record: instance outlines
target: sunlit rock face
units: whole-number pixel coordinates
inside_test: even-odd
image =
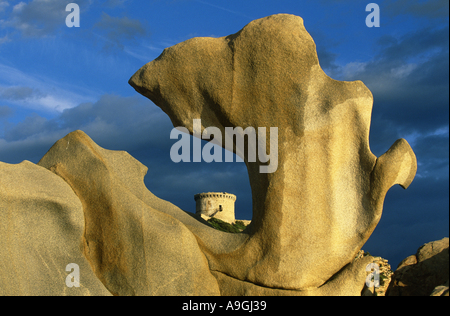
[[[319,64],[314,41],[305,29],[301,18],[293,15],[280,14],[253,21],[236,34],[220,38],[194,38],[166,49],[158,58],[142,67],[129,81],[136,90],[151,100],[169,115],[175,127],[184,126],[193,134],[193,119],[201,119],[203,129],[209,126],[218,127],[224,135],[226,127],[255,127],[278,127],[278,169],[272,173],[261,173],[259,167],[265,164],[259,161],[253,162],[243,157],[248,169],[253,199],[253,220],[242,242],[226,249],[200,242],[211,269],[223,283],[244,281],[274,289],[311,290],[322,285],[349,263],[371,234],[379,221],[386,192],[394,183],[408,188],[416,173],[416,158],[408,143],[403,139],[398,140],[385,154],[378,158],[369,150],[369,132],[373,98],[368,88],[360,81],[346,82],[333,80],[324,73]]]
[[[130,80],[130,84],[162,108],[170,117],[175,126],[183,126],[193,134],[195,121],[201,120],[201,129],[216,127],[222,136],[222,144],[226,144],[226,127],[265,129],[272,135],[258,135],[257,145],[268,143],[266,154],[276,161],[276,168],[263,172],[273,161],[248,159],[254,149],[239,152],[236,145],[231,149],[242,155],[248,169],[253,199],[253,218],[249,227],[241,233],[231,234],[215,230],[203,220],[152,194],[143,183],[147,168],[127,153],[103,149],[82,131],[75,131],[56,142],[37,165],[27,161],[15,165],[0,163],[0,295],[360,295],[367,275],[366,265],[374,260],[369,256],[354,260],[355,255],[369,237],[379,221],[386,192],[395,183],[407,188],[416,173],[416,157],[404,139],[396,141],[385,154],[378,158],[371,153],[368,141],[373,96],[362,82],[339,82],[328,77],[320,67],[313,40],[306,31],[300,17],[281,14],[253,21],[236,34],[221,38],[195,38],[166,49],[160,57],[141,68]],[[276,128],[278,132],[275,138],[271,128]]]

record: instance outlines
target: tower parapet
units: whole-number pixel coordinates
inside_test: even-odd
[[[207,193],[200,193],[193,196],[196,202],[196,214],[201,215],[204,217],[214,217],[229,223],[235,223],[235,207],[236,195],[224,192],[209,192]]]

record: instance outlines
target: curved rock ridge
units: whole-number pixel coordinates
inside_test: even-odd
[[[449,237],[427,243],[419,247],[415,255],[411,255],[400,262],[394,274],[391,282],[387,291],[387,296],[449,296]]]
[[[379,159],[371,153],[368,141],[372,103],[372,93],[360,82],[338,82],[326,76],[319,65],[314,43],[304,27],[301,17],[281,14],[253,21],[236,34],[221,38],[195,38],[166,49],[160,57],[141,68],[130,80],[130,84],[162,108],[170,117],[175,126],[185,126],[193,133],[193,119],[201,119],[202,125],[218,127],[224,137],[224,127],[278,127],[278,169],[272,173],[258,173],[263,163],[244,160],[247,166],[252,190],[253,220],[243,233],[233,234],[217,231],[201,219],[154,195],[146,188],[143,180],[148,168],[124,151],[112,151],[100,147],[82,131],[74,131],[55,143],[37,165],[27,161],[15,165],[0,163],[0,295],[360,295],[366,276],[366,265],[374,260],[369,256],[353,260],[357,252],[369,237],[379,221],[386,192],[395,183],[407,189],[416,172],[416,157],[407,142],[401,138]],[[68,287],[68,264],[79,265],[80,287]]]
[[[247,233],[233,234],[220,232],[208,226],[204,221],[153,195],[145,186],[143,180],[147,168],[125,152],[106,150],[97,145],[83,131],[76,131],[57,141],[37,165],[27,161],[14,165],[0,163],[0,243],[0,294],[5,295],[275,295],[357,295],[358,287],[353,289],[354,279],[364,278],[366,260],[355,261],[322,287],[299,291],[267,287],[236,279],[218,271],[211,271],[203,249],[226,252],[243,244],[249,238]],[[68,287],[66,281],[68,274],[66,266],[73,263],[79,265],[80,287]]]
[[[109,151],[98,146],[83,131],[75,131],[55,143],[37,165],[25,161],[18,165],[0,164],[0,294],[5,295],[220,295],[216,279],[211,274],[205,257],[200,250],[195,235],[186,227],[197,227],[200,235],[205,231],[212,238],[217,238],[218,232],[172,204],[159,199],[146,189],[143,179],[148,169],[124,151]],[[73,263],[79,266],[80,287],[67,287],[66,280],[69,274],[66,270],[66,266]]]
[[[14,165],[0,162],[0,296],[21,295],[110,295],[110,293],[93,273],[88,262],[80,250],[84,227],[84,219],[82,203],[66,182],[46,169],[27,161]],[[66,279],[69,274],[66,270],[66,266],[72,263],[78,264],[81,274],[79,287],[67,287]]]
[[[184,126],[194,135],[194,120],[201,119],[202,131],[211,126],[217,127],[221,132],[225,144],[226,127],[278,128],[278,169],[272,173],[260,173],[260,167],[267,163],[249,161],[246,156],[242,157],[246,163],[252,191],[253,219],[241,243],[228,244],[226,249],[199,240],[202,251],[206,256],[210,270],[220,277],[221,288],[229,279],[245,281],[251,294],[255,285],[271,288],[313,292],[334,280],[338,272],[342,274],[349,266],[356,254],[372,233],[380,219],[385,195],[390,187],[397,183],[406,189],[414,178],[417,168],[416,157],[406,140],[400,139],[379,159],[369,149],[369,132],[373,98],[371,92],[361,81],[347,82],[333,80],[324,73],[319,64],[314,41],[305,29],[301,18],[293,15],[279,14],[253,21],[237,33],[222,38],[194,38],[165,49],[157,59],[145,65],[133,75],[129,82],[137,91],[147,97],[167,113],[175,127]],[[258,138],[258,143],[266,141]],[[360,280],[355,285],[365,283]]]
[[[179,220],[168,214],[173,213],[182,220],[196,224],[201,223],[170,203],[159,199],[147,190],[143,181],[147,168],[124,151],[113,151],[104,149],[95,144],[86,134],[76,130],[57,142],[38,163],[63,179],[71,188],[82,203],[84,215],[84,232],[81,239],[82,251],[96,276],[113,295],[218,295],[220,292],[215,278],[211,275],[206,258],[199,248],[195,235]]]

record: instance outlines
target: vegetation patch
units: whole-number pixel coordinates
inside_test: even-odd
[[[241,221],[237,221],[233,224],[230,224],[219,219],[215,218],[210,218],[208,221],[215,229],[226,232],[233,233],[239,233],[245,229],[246,225]]]

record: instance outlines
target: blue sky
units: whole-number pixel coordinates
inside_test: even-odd
[[[155,0],[151,1],[123,0],[82,0],[76,1],[54,0],[10,1],[0,0],[0,161],[15,164],[27,159],[36,163],[56,141],[72,131],[81,129],[103,148],[127,151],[149,168],[145,183],[154,194],[172,202],[186,211],[195,212],[194,194],[209,191],[226,191],[237,195],[236,217],[251,219],[251,195],[247,172],[244,163],[173,163],[170,159],[170,148],[176,141],[168,137],[173,127],[168,117],[149,100],[139,95],[126,82],[143,65],[159,56],[163,49],[193,37],[204,36],[220,37],[235,33],[252,20],[278,13],[291,13],[302,17],[306,28],[315,41],[321,66],[330,77],[339,80],[362,80],[372,92],[374,97],[370,144],[373,153],[379,157],[399,138],[406,138],[417,155],[418,169],[416,178],[406,191],[397,186],[388,191],[381,221],[363,249],[388,259],[395,268],[402,259],[416,251],[423,243],[449,236],[449,0],[382,0],[376,2],[380,8],[380,27],[369,28],[365,25],[367,1],[352,0],[274,1]],[[72,1],[80,6],[80,28],[68,28],[65,24],[67,13],[64,8]]]

